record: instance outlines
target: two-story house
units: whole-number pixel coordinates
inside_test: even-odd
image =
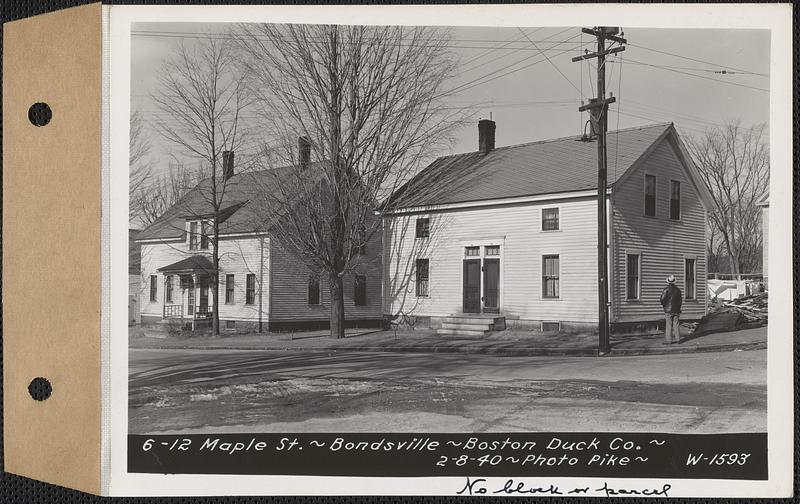
[[[495,122],[479,121],[479,151],[439,158],[393,195],[392,211],[384,213],[384,310],[387,315],[408,314],[427,320],[442,333],[480,334],[503,325],[527,325],[550,331],[569,325],[595,327],[598,321],[597,294],[597,143],[570,137],[495,148]],[[659,299],[667,275],[674,275],[684,295],[683,318],[698,319],[706,312],[706,267],[705,244],[707,213],[713,202],[672,123],[614,131],[607,135],[608,171],[609,300],[612,328],[617,331],[664,321]]]
[[[136,241],[141,247],[139,291],[141,320],[143,324],[176,319],[194,327],[207,325],[214,310],[218,310],[221,330],[250,331],[282,330],[329,327],[330,297],[327,280],[311,271],[288,250],[270,230],[270,215],[280,216],[282,209],[269,209],[270,198],[260,197],[272,187],[288,184],[294,170],[314,170],[315,165],[306,159],[296,166],[235,174],[232,153],[226,152],[223,158],[224,191],[219,213],[219,304],[214,307],[212,291],[213,266],[212,245],[213,208],[210,203],[208,180],[202,181],[153,223],[139,233]],[[381,237],[379,233],[360,250],[360,258],[354,272],[344,278],[345,324],[363,326],[380,323],[382,318],[381,279]],[[300,156],[308,156],[309,149],[304,149]]]

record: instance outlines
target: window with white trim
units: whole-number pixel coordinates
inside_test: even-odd
[[[553,208],[543,208],[541,211],[541,231],[552,231],[560,229],[559,216],[559,210],[558,206]]]
[[[559,255],[544,255],[542,258],[542,298],[560,298],[560,259]]]
[[[656,204],[657,180],[655,175],[645,174],[644,201],[644,214],[647,216],[656,216]]]
[[[635,300],[640,299],[640,295],[641,263],[641,256],[637,253],[628,253],[626,256],[626,299],[631,300]]]
[[[416,285],[416,297],[428,297],[429,293],[429,259],[425,258],[426,259],[416,259],[415,267]]]
[[[684,274],[685,286],[684,298],[687,300],[692,300],[696,299],[696,258],[685,258],[685,269]]]

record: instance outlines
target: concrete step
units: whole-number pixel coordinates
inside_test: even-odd
[[[442,329],[459,330],[471,330],[490,331],[492,327],[491,328],[491,323],[460,323],[442,322]]]
[[[442,318],[442,324],[473,324],[488,325],[489,329],[498,331],[506,329],[505,321],[505,317],[500,315],[490,315],[468,314],[462,315],[453,315]]]
[[[490,324],[494,322],[494,317],[463,316],[448,316],[442,318],[442,322],[459,323],[473,323]]]
[[[491,332],[487,330],[477,330],[455,329],[447,329],[441,328],[436,330],[437,335],[450,336],[482,337],[486,336]]]

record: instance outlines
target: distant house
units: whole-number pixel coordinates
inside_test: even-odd
[[[764,285],[768,286],[768,262],[769,240],[769,197],[767,194],[757,205],[761,207],[762,225],[762,272]]]
[[[288,252],[270,232],[271,222],[264,222],[264,216],[272,213],[270,208],[255,208],[260,192],[276,186],[277,182],[299,169],[313,170],[315,165],[306,161],[302,166],[235,174],[232,155],[226,153],[224,173],[227,178],[220,217],[220,237],[219,306],[214,306],[212,291],[212,242],[213,209],[207,199],[207,181],[203,181],[137,236],[136,242],[141,246],[141,280],[137,285],[141,298],[141,316],[143,324],[176,319],[197,326],[208,325],[214,310],[218,310],[221,330],[249,331],[323,327],[329,326],[330,296],[326,279],[316,275]],[[345,277],[344,288],[346,325],[362,325],[380,322],[382,315],[381,286],[381,238],[379,234],[360,251],[362,258],[354,273]]]
[[[570,137],[495,148],[495,122],[479,121],[479,151],[439,158],[394,194],[392,210],[384,214],[384,312],[391,317],[401,314],[427,320],[442,333],[480,334],[504,324],[527,325],[551,331],[567,325],[596,326],[598,320],[597,281],[597,143]],[[623,130],[608,133],[609,271],[610,318],[616,331],[663,319],[659,298],[667,276],[674,274],[685,298],[683,317],[698,320],[706,311],[706,267],[705,240],[707,213],[713,202],[672,123]]]
[[[141,322],[140,313],[140,308],[141,304],[140,293],[141,272],[140,267],[140,251],[141,247],[136,241],[136,237],[141,230],[135,229],[129,229],[129,283],[128,306],[128,325],[136,325]]]

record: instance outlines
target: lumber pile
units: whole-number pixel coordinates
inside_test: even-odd
[[[764,292],[742,297],[728,301],[723,301],[723,310],[734,310],[742,314],[745,321],[749,323],[766,323],[768,319],[768,293]]]

